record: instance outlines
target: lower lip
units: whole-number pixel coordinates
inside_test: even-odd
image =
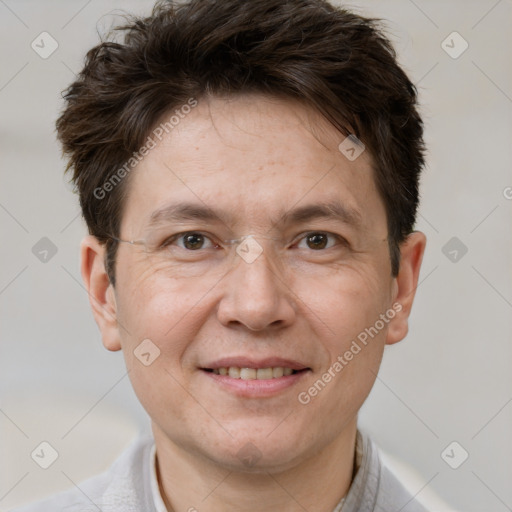
[[[276,378],[260,380],[256,379],[249,380],[237,379],[226,376],[216,374],[203,370],[200,371],[221,386],[241,397],[268,397],[273,396],[284,390],[293,386],[299,382],[310,370],[301,371],[288,376],[284,376]]]

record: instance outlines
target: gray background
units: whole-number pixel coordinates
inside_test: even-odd
[[[512,385],[510,332],[512,324],[512,199],[512,116],[511,1],[474,1],[380,0],[346,4],[359,13],[385,18],[401,61],[420,91],[429,149],[428,166],[422,180],[422,204],[417,227],[429,237],[408,339],[387,349],[379,377],[359,421],[386,453],[386,458],[417,496],[438,511],[491,512],[512,511]],[[132,392],[121,355],[104,350],[79,275],[78,245],[86,231],[79,215],[78,201],[63,175],[63,166],[53,127],[61,103],[60,94],[81,68],[85,52],[98,41],[96,30],[104,31],[117,17],[106,14],[118,8],[148,14],[152,1],[70,1],[0,0],[0,160],[1,172],[0,205],[1,244],[0,287],[0,511],[67,487],[105,469],[141,428],[148,428],[147,417]],[[29,455],[44,440],[57,450],[60,456],[51,467],[43,471]],[[30,46],[43,30],[49,32],[60,46],[51,56],[43,60]],[[457,59],[447,54],[441,43],[456,30],[470,46]],[[41,262],[32,249],[45,236],[58,250]],[[444,47],[453,53],[462,50],[462,40],[450,36]],[[458,443],[448,458],[440,455],[453,440]],[[470,456],[458,469],[450,468],[462,457],[464,449]],[[445,245],[456,236],[455,246]],[[461,243],[468,249],[462,257]]]

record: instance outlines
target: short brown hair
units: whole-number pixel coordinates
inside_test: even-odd
[[[141,146],[163,113],[205,95],[224,95],[254,92],[283,95],[312,106],[345,135],[353,134],[364,143],[373,160],[376,184],[386,207],[392,275],[399,273],[399,245],[412,232],[417,211],[419,174],[424,164],[423,124],[417,110],[417,90],[397,63],[395,53],[378,20],[360,16],[321,0],[190,0],[183,3],[159,0],[148,18],[129,16],[127,23],[114,29],[111,33],[125,35],[121,43],[106,39],[87,53],[84,68],[64,93],[66,104],[56,124],[64,155],[69,158],[66,170],[73,169],[73,181],[79,193],[81,208],[90,233],[107,245],[107,269],[110,280],[114,284],[114,263],[120,224],[129,179],[124,179],[102,198],[97,192]]]

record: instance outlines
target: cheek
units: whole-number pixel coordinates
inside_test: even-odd
[[[335,333],[324,339],[324,347],[329,355],[328,360],[308,384],[309,388],[302,389],[303,394],[298,397],[301,404],[308,403],[318,412],[318,417],[343,418],[347,421],[355,416],[373,387],[383,355],[388,324],[379,317],[387,311],[385,301],[376,294],[372,294],[370,287],[365,295],[359,287],[351,293],[345,294],[327,321]],[[333,424],[334,429],[339,428]]]
[[[184,356],[201,323],[194,308],[198,300],[192,292],[186,293],[179,281],[158,286],[156,281],[151,279],[149,274],[143,275],[134,274],[130,285],[124,288],[122,298],[118,303],[118,320],[126,329],[120,328],[123,353],[130,380],[138,399],[151,417],[160,418],[170,424],[178,424],[184,420],[185,410],[179,405],[187,402],[188,397],[186,391],[188,375],[182,365]]]
[[[160,363],[164,362],[170,368],[174,368],[180,363],[182,356],[200,323],[197,318],[198,310],[196,306],[200,298],[196,290],[200,289],[188,280],[182,279],[161,279],[160,273],[153,269],[141,271],[132,268],[125,276],[118,294],[117,316],[120,326],[120,335],[128,369],[138,369],[141,363],[136,357],[141,341],[148,340],[157,347],[153,350],[158,353],[158,359]]]
[[[344,397],[353,396],[362,403],[372,386],[382,358],[387,330],[394,315],[387,314],[391,311],[389,281],[379,276],[378,272],[352,270],[333,276],[327,291],[322,298],[317,298],[316,316],[322,319],[324,325],[328,326],[328,336],[323,337],[324,347],[329,355],[329,361],[321,371],[330,373],[324,377],[328,382],[332,392]],[[309,303],[312,310],[316,305]]]
[[[345,267],[333,272],[329,279],[324,282],[321,287],[317,286],[313,293],[304,290],[302,294],[307,298],[306,302],[330,328],[331,335],[337,340],[345,340],[349,337],[355,336],[363,329],[374,323],[389,306],[390,290],[389,281],[382,276],[377,269],[367,265],[363,267]]]

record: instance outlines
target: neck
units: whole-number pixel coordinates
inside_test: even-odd
[[[278,472],[267,471],[258,473],[239,472],[219,466],[212,461],[184,450],[172,441],[153,422],[152,426],[156,444],[158,481],[161,495],[168,511],[210,512],[221,510],[228,512],[266,512],[270,510],[279,510],[285,512],[302,512],[306,510],[314,510],[320,512],[332,512],[338,503],[347,494],[353,475],[356,432],[356,419],[345,428],[336,439],[315,454],[289,469]]]

